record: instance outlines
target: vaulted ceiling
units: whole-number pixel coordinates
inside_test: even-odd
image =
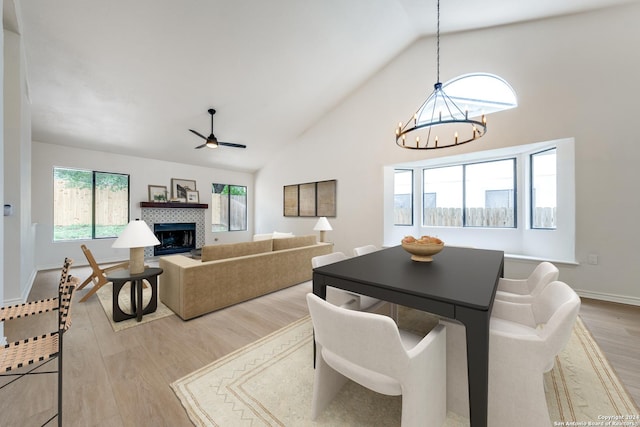
[[[415,40],[436,31],[436,0],[233,0],[25,0],[14,0],[26,52],[28,87],[32,108],[32,137],[36,141],[221,168],[250,171],[258,170],[350,93]],[[631,0],[525,0],[441,0],[441,29],[443,33],[493,26],[611,6]],[[187,130],[191,128],[207,136],[210,132],[210,118],[206,109],[215,107],[214,132],[219,140],[247,145],[248,149],[226,148],[194,150],[204,141]]]

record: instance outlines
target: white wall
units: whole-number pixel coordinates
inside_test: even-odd
[[[30,104],[26,82],[26,63],[23,43],[20,34],[4,29],[4,79],[3,110],[4,126],[3,130],[4,142],[3,175],[4,179],[4,203],[13,205],[13,214],[4,218],[5,233],[3,238],[4,252],[4,303],[17,303],[25,300],[35,275],[33,257],[34,243],[33,239],[34,233],[31,220],[31,181],[30,177],[31,159],[31,123]]]
[[[35,259],[37,263],[37,269],[54,268],[60,267],[65,256],[73,257],[76,266],[86,264],[86,260],[80,249],[80,244],[85,242],[99,262],[116,261],[128,259],[128,249],[111,249],[114,239],[104,239],[89,241],[53,242],[53,167],[64,167],[130,174],[130,218],[141,218],[140,201],[148,201],[148,185],[165,185],[169,190],[171,178],[190,179],[196,180],[196,186],[199,193],[200,202],[209,204],[209,208],[205,212],[205,244],[226,243],[251,240],[253,232],[253,200],[250,195],[248,202],[248,230],[224,233],[212,233],[210,228],[211,220],[211,184],[215,182],[248,186],[248,195],[254,194],[254,174],[201,167],[176,163],[66,147],[34,141],[32,158],[33,210],[33,221],[37,223]]]
[[[0,301],[4,302],[4,227],[4,216],[3,221],[0,225],[0,254]],[[4,102],[0,102],[0,164],[4,165]],[[4,173],[0,173],[0,200],[2,200],[4,206]],[[0,345],[7,343],[4,336],[4,321],[0,325]],[[4,55],[0,55],[0,78],[4,79]],[[4,15],[4,4],[2,0],[0,0],[0,15]],[[0,85],[0,99],[4,100],[4,90],[3,85]],[[4,30],[0,35],[0,46],[4,46]]]
[[[631,5],[580,15],[451,35],[441,36],[441,75],[444,80],[469,72],[491,72],[504,78],[517,90],[519,108],[488,116],[488,134],[477,142],[448,150],[420,151],[403,150],[395,146],[394,130],[399,121],[406,121],[430,93],[435,82],[435,41],[431,38],[417,41],[306,132],[290,144],[281,157],[261,170],[256,178],[256,232],[293,231],[299,234],[310,232],[316,220],[307,218],[285,218],[282,214],[282,185],[329,179],[338,179],[337,217],[329,219],[335,231],[328,232],[328,239],[336,243],[335,249],[350,254],[353,247],[368,243],[380,245],[383,241],[383,166],[426,158],[570,137],[575,138],[576,176],[576,257],[580,266],[561,266],[561,278],[585,295],[640,304],[640,288],[636,285],[640,274],[637,215],[640,210],[640,198],[636,196],[637,170],[640,151],[635,124],[636,98],[640,91],[640,57],[636,54],[640,28],[635,22],[640,13],[640,4]],[[585,263],[589,254],[597,254],[600,262],[594,266]],[[519,266],[507,265],[506,274],[524,273]]]

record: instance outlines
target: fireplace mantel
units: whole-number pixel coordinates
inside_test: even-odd
[[[189,208],[204,209],[208,209],[208,204],[191,203],[171,202],[140,202],[140,207],[143,208]]]

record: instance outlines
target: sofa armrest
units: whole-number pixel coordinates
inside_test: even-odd
[[[202,263],[200,261],[181,255],[162,256],[159,260],[159,266],[164,270],[160,278],[160,299],[164,304],[181,317],[184,317],[184,300],[183,296],[184,268]]]

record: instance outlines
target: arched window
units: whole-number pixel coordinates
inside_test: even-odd
[[[467,112],[469,118],[478,117],[492,113],[517,107],[517,98],[514,90],[505,80],[498,76],[487,73],[471,73],[453,78],[442,85],[442,89],[450,100],[459,108]],[[434,92],[422,107],[418,115],[418,121],[428,120],[433,111],[440,112],[442,120],[447,120],[449,112],[447,108],[433,104],[437,99]]]

